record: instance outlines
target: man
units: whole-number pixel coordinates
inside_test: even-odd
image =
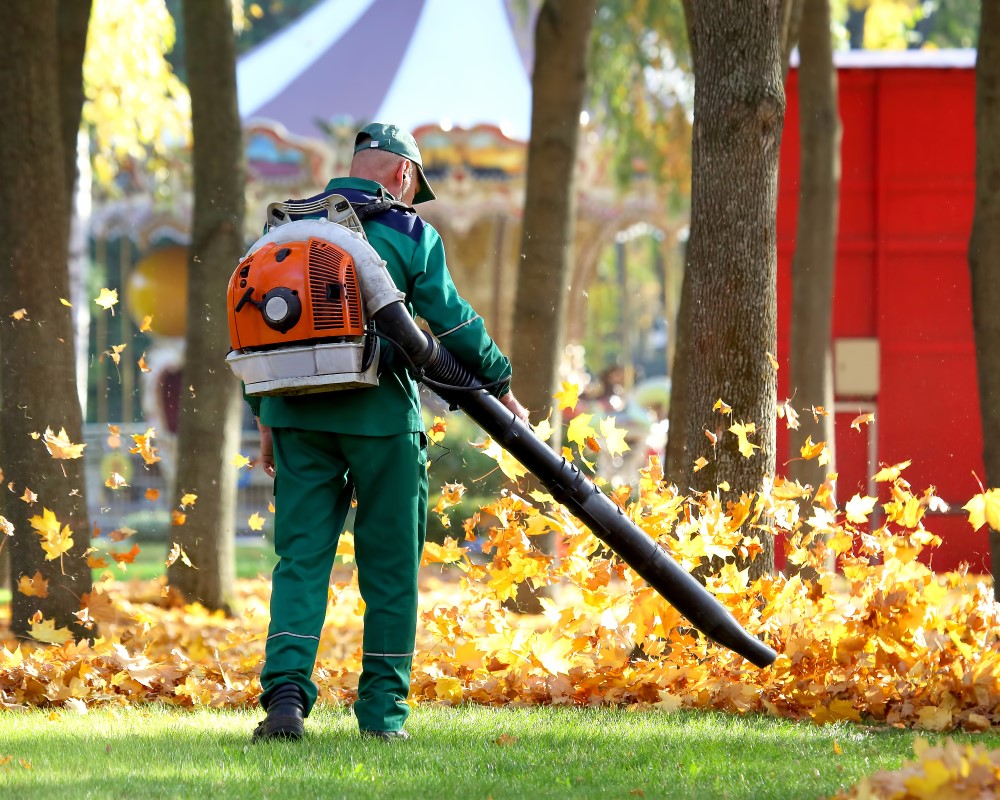
[[[254,739],[299,738],[319,692],[311,679],[326,608],[329,580],[338,542],[352,499],[356,495],[355,547],[360,589],[365,604],[362,670],[354,710],[362,735],[389,741],[409,738],[403,727],[409,712],[407,702],[417,616],[417,573],[424,543],[427,503],[426,447],[417,386],[398,357],[383,349],[383,367],[378,387],[307,395],[248,397],[261,433],[261,457],[266,471],[275,478],[275,550],[280,559],[273,574],[270,620],[260,702],[267,714],[254,733]],[[424,319],[444,346],[486,384],[498,384],[494,392],[508,409],[525,421],[528,414],[509,390],[510,363],[487,334],[482,318],[459,296],[447,269],[443,244],[437,232],[411,209],[396,206],[363,222],[370,243],[384,260],[397,288],[405,293],[409,310]],[[420,153],[412,136],[393,125],[370,124],[358,134],[349,178],[332,179],[326,188],[359,205],[390,196],[408,206],[435,198],[423,173]]]

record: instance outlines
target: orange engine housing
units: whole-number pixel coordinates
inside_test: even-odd
[[[230,279],[227,300],[231,347],[237,351],[303,343],[307,341],[359,337],[364,334],[365,316],[354,262],[350,254],[323,239],[311,238],[304,241],[267,244],[240,262]],[[283,332],[268,324],[262,306],[264,295],[283,286],[301,303],[301,313],[292,326]]]

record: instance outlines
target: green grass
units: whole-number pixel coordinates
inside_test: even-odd
[[[361,741],[348,709],[319,707],[307,722],[307,736],[300,742],[249,742],[259,711],[176,710],[153,705],[89,711],[86,715],[42,710],[0,712],[0,762],[11,756],[0,769],[0,798],[209,798],[213,800],[256,798],[430,798],[434,800],[573,798],[742,798],[788,800],[829,796],[880,769],[893,769],[912,756],[913,732],[869,729],[845,723],[821,727],[768,717],[691,712],[633,713],[620,709],[419,707],[407,726],[414,738],[404,744]],[[1000,747],[1000,731],[977,738],[992,748]]]

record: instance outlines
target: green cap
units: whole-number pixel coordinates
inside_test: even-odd
[[[437,198],[423,174],[421,155],[415,140],[412,135],[393,124],[372,123],[368,125],[356,135],[354,153],[367,149],[379,149],[388,151],[408,159],[416,165],[419,178],[419,186],[413,200],[414,205]]]

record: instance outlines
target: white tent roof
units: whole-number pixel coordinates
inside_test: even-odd
[[[530,26],[503,0],[325,0],[292,24],[240,58],[237,67],[239,107],[243,119],[265,119],[282,124],[295,135],[322,137],[321,122],[347,118],[359,121],[393,122],[409,130],[428,123],[469,127],[483,122],[496,125],[512,138],[526,140],[530,133],[531,96],[529,70],[518,40]]]

